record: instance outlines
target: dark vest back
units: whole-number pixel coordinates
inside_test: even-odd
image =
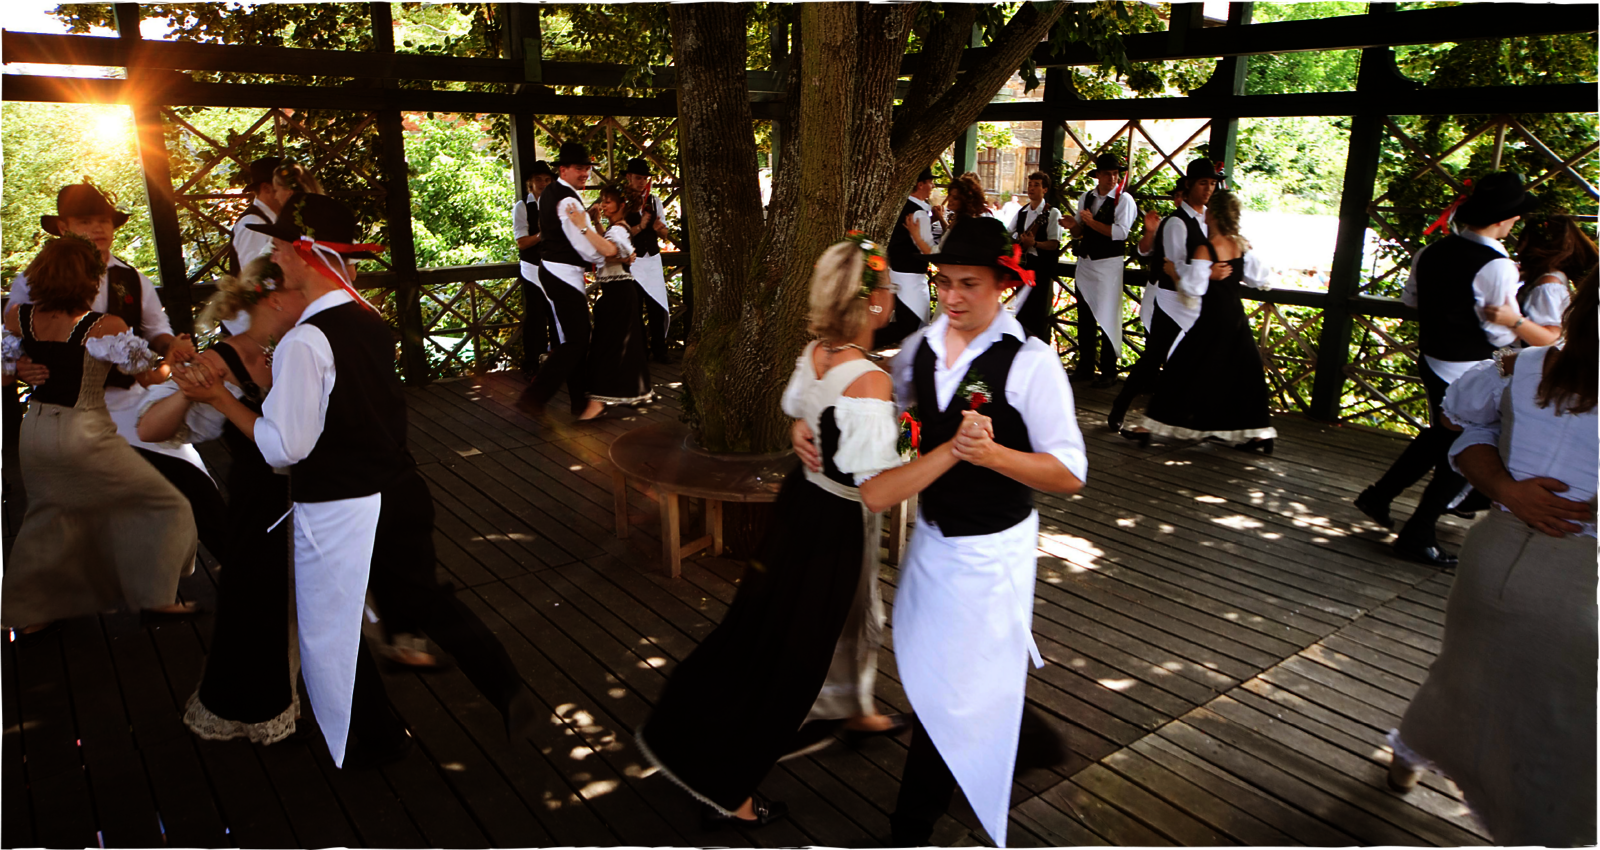
[[[242,259],[238,254],[236,248],[230,239],[228,251],[227,272],[232,275],[238,275],[242,269]],[[241,221],[248,217],[256,217],[265,225],[269,220],[265,211],[260,208],[258,204],[254,202],[235,220],[235,227]]]
[[[922,492],[920,499],[921,510],[948,537],[985,535],[1002,531],[1027,518],[1033,509],[1032,489],[1000,473],[961,461]],[[1019,451],[1032,452],[1028,430],[1020,412],[1006,402],[1006,389],[1010,368],[1023,343],[1011,336],[1005,336],[970,362],[967,377],[981,376],[994,395],[979,410],[992,419],[996,443]],[[952,439],[960,428],[963,411],[970,408],[966,400],[957,394],[947,409],[940,412],[934,378],[936,356],[924,338],[913,363],[913,381],[918,416],[922,423],[921,444],[934,448]]]
[[[637,256],[651,256],[659,253],[659,238],[654,229],[654,225],[660,213],[656,205],[656,199],[653,194],[646,196],[642,210],[627,213],[626,223],[631,227],[638,226],[643,222],[645,213],[650,214],[651,220],[648,226],[642,228],[639,233],[631,236],[630,241]]]
[[[887,247],[887,258],[891,271],[910,274],[926,274],[928,265],[905,223],[906,217],[922,210],[922,207],[908,199],[899,213]]]
[[[1494,249],[1458,235],[1452,234],[1428,247],[1419,257],[1416,268],[1420,347],[1423,354],[1447,361],[1475,361],[1491,358],[1496,347],[1488,341],[1477,316],[1473,279],[1486,264],[1502,255]]]
[[[107,265],[107,314],[121,318],[137,336],[143,336],[142,317],[143,290],[138,272],[128,266]],[[134,385],[134,378],[113,368],[107,376],[105,386],[126,389]]]
[[[1060,256],[1060,249],[1052,250],[1036,247],[1036,255],[1023,254],[1022,261],[1025,268],[1048,273],[1052,272]],[[1046,203],[1034,218],[1032,228],[1036,239],[1047,240],[1049,236],[1047,227],[1050,209]],[[1013,223],[1012,236],[1014,240],[1025,230],[1023,226],[1028,214],[1028,206],[1019,210]]]
[[[551,183],[541,196],[539,204],[539,229],[542,236],[541,260],[587,268],[588,264],[570,243],[562,227],[558,208],[562,200],[569,198],[579,198],[576,192],[558,180]]]
[[[1180,205],[1174,214],[1163,219],[1158,228],[1157,238],[1153,246],[1151,255],[1158,282],[1160,288],[1175,292],[1178,288],[1176,280],[1167,276],[1164,271],[1165,251],[1164,245],[1165,229],[1174,219],[1178,225],[1186,228],[1186,256],[1181,258],[1173,258],[1175,263],[1185,261],[1190,258],[1199,246],[1208,242],[1207,238],[1200,225],[1200,220],[1192,216]]]
[[[399,379],[394,370],[394,335],[381,317],[352,302],[319,312],[304,322],[323,331],[332,349],[337,379],[329,398],[323,431],[310,455],[290,468],[291,494],[296,502],[323,502],[371,495],[379,492],[415,465],[407,449],[407,409]]]
[[[1081,256],[1094,260],[1125,256],[1126,240],[1114,240],[1091,229],[1085,228],[1081,243],[1082,251]],[[1115,223],[1116,208],[1120,202],[1120,196],[1104,198],[1094,216],[1095,221],[1109,226]],[[1097,194],[1091,189],[1083,198],[1079,208],[1085,208]]]
[[[523,203],[530,235],[537,235],[541,233],[540,208],[537,203],[525,199]],[[527,248],[519,249],[519,260],[530,263],[539,264],[541,260],[543,244],[542,240]],[[542,197],[549,197],[548,189]]]

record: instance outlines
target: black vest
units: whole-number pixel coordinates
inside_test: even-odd
[[[128,266],[107,265],[107,303],[106,314],[117,316],[125,322],[136,336],[143,336],[142,317],[143,288],[138,272]],[[107,374],[105,387],[129,389],[135,382],[133,377],[114,369]]]
[[[523,203],[530,236],[541,234],[540,207],[536,202],[524,199]],[[535,264],[540,264],[543,245],[542,240],[526,248],[518,249],[519,261]]]
[[[1151,257],[1159,288],[1174,291],[1178,290],[1176,279],[1168,277],[1164,271],[1164,260],[1169,259],[1165,255],[1164,231],[1175,218],[1186,230],[1186,256],[1181,258],[1173,258],[1175,264],[1189,260],[1199,246],[1208,242],[1205,232],[1201,229],[1200,220],[1193,217],[1180,205],[1174,214],[1165,218],[1158,227],[1157,237],[1153,246]]]
[[[322,502],[367,496],[378,493],[415,466],[407,447],[407,410],[401,384],[394,370],[394,334],[378,315],[353,302],[321,311],[303,322],[321,329],[330,344],[337,378],[329,398],[323,430],[311,454],[290,468],[290,486],[294,502]]]
[[[1492,248],[1456,234],[1452,234],[1431,245],[1419,255],[1416,266],[1420,348],[1424,355],[1447,361],[1477,361],[1492,358],[1495,347],[1486,337],[1475,310],[1474,277],[1485,265],[1503,255]]]
[[[227,269],[229,274],[237,276],[242,271],[242,258],[238,255],[236,247],[230,238],[228,253],[228,260]],[[235,221],[234,226],[248,217],[255,216],[264,224],[271,222],[264,211],[255,203],[253,202]]]
[[[997,472],[961,461],[925,489],[920,496],[920,509],[948,537],[975,536],[1002,532],[1027,518],[1033,509],[1033,492],[1028,486]],[[966,375],[981,376],[994,395],[979,410],[992,419],[995,442],[1022,452],[1032,452],[1028,430],[1020,412],[1008,404],[1005,392],[1010,368],[1023,343],[1008,334],[972,360]],[[923,446],[936,447],[952,439],[959,430],[968,402],[958,394],[952,398],[949,408],[940,412],[934,377],[936,356],[925,338],[919,347],[913,365],[913,383]]]
[[[539,231],[542,235],[541,242],[541,261],[555,262],[585,268],[589,265],[570,243],[563,229],[558,208],[564,199],[575,198],[582,202],[576,192],[558,180],[551,183],[541,196],[539,202]]]
[[[1035,247],[1036,255],[1030,255],[1024,252],[1022,258],[1023,268],[1048,273],[1052,272],[1059,258],[1060,253],[1059,249],[1051,250]],[[1032,230],[1039,241],[1049,239],[1047,229],[1050,210],[1048,204],[1044,204],[1034,219]],[[1017,212],[1013,225],[1012,235],[1014,240],[1024,231],[1023,224],[1027,216],[1029,208],[1025,206]]]
[[[652,217],[649,225],[644,227],[636,234],[630,237],[631,244],[637,256],[644,257],[652,256],[659,253],[659,238],[654,229],[655,222],[659,220],[659,212],[656,207],[654,195],[647,195],[642,210],[628,213],[625,220],[629,227],[639,226],[643,221],[644,214],[649,213]]]
[[[1086,226],[1080,245],[1080,257],[1095,260],[1124,256],[1126,240],[1114,240]],[[1120,195],[1114,197],[1109,196],[1104,199],[1093,217],[1095,221],[1110,226],[1115,222],[1116,209],[1120,202]],[[1083,196],[1080,207],[1086,209],[1096,194],[1093,189]]]
[[[917,245],[905,223],[907,217],[924,209],[919,205],[908,199],[900,212],[891,235],[887,248],[887,258],[891,271],[910,274],[926,274],[928,266],[927,260]]]

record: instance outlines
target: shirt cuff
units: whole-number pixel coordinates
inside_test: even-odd
[[[267,465],[277,468],[289,467],[304,459],[291,457],[285,446],[281,432],[270,420],[263,416],[256,421],[254,429],[254,439]]]
[[[1457,459],[1460,453],[1470,446],[1479,445],[1487,445],[1494,446],[1498,452],[1499,440],[1499,432],[1498,428],[1470,426],[1464,428],[1450,448],[1448,456],[1451,467],[1458,473],[1462,472],[1457,464]]]
[[[1060,462],[1081,482],[1087,483],[1087,474],[1088,464],[1085,452],[1074,448],[1049,449],[1046,453],[1054,457]]]

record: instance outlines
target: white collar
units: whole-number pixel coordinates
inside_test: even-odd
[[[912,196],[908,196],[908,201],[918,206],[924,211],[931,212],[931,202]]]
[[[1099,192],[1097,188],[1091,189],[1089,193],[1097,197],[1105,198],[1109,198],[1116,189],[1115,185],[1113,185],[1112,189],[1104,193]]]
[[[1191,206],[1185,201],[1180,201],[1181,208],[1188,211],[1191,216],[1196,219],[1199,223],[1204,224],[1205,220],[1205,216],[1203,212],[1197,210]]]
[[[1495,250],[1503,256],[1510,256],[1500,241],[1483,235],[1481,233],[1468,229],[1465,227],[1461,227],[1457,235],[1477,243],[1491,248]]]
[[[538,201],[538,196],[531,192],[528,192],[525,197],[526,202],[533,203],[537,205]]]
[[[1025,331],[1013,314],[1002,306],[996,316],[986,328],[974,337],[957,360],[950,368],[954,370],[964,366],[974,358],[986,351],[1004,335],[1009,335],[1026,342]],[[944,364],[946,357],[946,338],[949,328],[948,316],[941,312],[926,329],[925,338],[936,357],[936,365]]]
[[[563,179],[558,178],[557,182],[571,190],[575,193],[579,191],[569,183]]]
[[[306,306],[296,323],[297,327],[316,314],[341,305],[345,303],[353,303],[353,298],[344,289],[340,288],[324,294],[313,301]]]
[[[1046,206],[1046,200],[1041,200],[1038,205],[1031,204],[1023,206],[1023,210],[1036,213]]]
[[[252,202],[255,207],[258,214],[270,224],[276,222],[278,213],[274,211],[269,207],[263,204]]]
[[[115,267],[132,268],[127,263],[116,256],[112,255],[110,260],[107,263],[107,268]]]

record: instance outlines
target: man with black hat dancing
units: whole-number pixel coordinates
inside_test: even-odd
[[[594,165],[584,144],[569,142],[561,144],[556,164],[558,178],[540,198],[539,213],[542,246],[540,280],[553,307],[558,341],[522,400],[537,415],[543,415],[546,404],[566,382],[573,416],[581,416],[589,404],[584,375],[592,325],[586,290],[586,271],[605,260],[584,236],[592,225],[578,226],[571,219],[572,212],[585,213],[585,206],[577,191],[584,189]]]
[[[284,161],[279,157],[263,157],[249,164],[249,184],[244,191],[251,197],[251,203],[235,221],[231,231],[230,252],[227,268],[229,274],[238,275],[243,266],[256,258],[271,251],[272,244],[270,238],[248,227],[249,223],[270,224],[275,222],[280,206],[273,184],[275,171]],[[230,333],[241,333],[234,330],[230,327]]]
[[[522,369],[525,375],[537,371],[540,356],[547,352],[555,338],[553,309],[540,283],[539,272],[541,253],[541,241],[538,203],[543,192],[556,178],[545,161],[538,160],[528,171],[524,179],[525,197],[512,207],[513,232],[518,250],[520,281],[524,299],[523,334],[524,357]]]
[[[931,303],[928,281],[928,256],[934,249],[930,200],[934,186],[934,174],[925,167],[919,174],[914,187],[900,213],[887,246],[887,260],[890,270],[890,280],[895,285],[897,296],[893,316],[888,324],[874,333],[873,347],[878,349],[896,346],[909,335],[930,321]]]
[[[1183,197],[1173,214],[1161,222],[1152,255],[1157,286],[1155,315],[1151,322],[1145,349],[1133,367],[1113,404],[1108,419],[1108,425],[1131,439],[1133,432],[1122,429],[1126,412],[1138,395],[1154,392],[1161,368],[1183,332],[1192,326],[1199,313],[1199,305],[1186,303],[1178,287],[1178,280],[1164,271],[1165,260],[1170,260],[1176,265],[1187,264],[1195,249],[1209,239],[1204,210],[1211,196],[1225,178],[1218,163],[1202,159],[1189,163],[1183,181]]]
[[[1537,205],[1539,199],[1525,190],[1520,175],[1500,171],[1483,178],[1454,213],[1457,232],[1431,244],[1416,254],[1403,294],[1404,302],[1417,308],[1421,357],[1417,365],[1429,404],[1430,426],[1419,433],[1385,474],[1356,498],[1355,506],[1379,525],[1392,529],[1391,501],[1432,469],[1433,476],[1393,546],[1405,558],[1440,567],[1454,566],[1458,559],[1439,548],[1436,536],[1436,522],[1466,486],[1465,479],[1451,468],[1447,455],[1459,432],[1445,428],[1441,407],[1448,386],[1477,364],[1494,357],[1496,349],[1514,344],[1516,337],[1510,328],[1487,320],[1483,308],[1502,305],[1519,290],[1519,270],[1501,243],[1518,220]]]
[[[1100,377],[1091,385],[1098,388],[1109,387],[1116,381],[1122,345],[1123,280],[1127,237],[1137,218],[1137,206],[1132,196],[1123,190],[1122,179],[1127,169],[1121,159],[1110,152],[1097,157],[1092,175],[1097,185],[1081,197],[1077,217],[1067,226],[1075,238],[1076,270],[1075,282],[1079,298],[1078,334],[1079,342],[1078,378],[1093,378],[1098,358]],[[1100,354],[1096,358],[1096,340]]]
[[[670,322],[670,303],[660,252],[660,240],[672,238],[665,222],[665,209],[660,199],[652,193],[653,178],[646,160],[641,157],[628,160],[625,173],[629,186],[642,203],[642,208],[627,215],[628,227],[636,258],[631,268],[632,275],[644,292],[645,321],[649,338],[652,358],[659,363],[668,363],[667,338]]]
[[[1022,288],[1013,301],[1012,307],[1018,320],[1030,336],[1052,343],[1050,318],[1054,299],[1054,268],[1059,257],[1062,224],[1060,211],[1047,204],[1046,197],[1051,187],[1051,177],[1042,170],[1029,175],[1027,182],[1028,204],[1019,209],[1013,221],[1012,238],[1022,247],[1024,267],[1035,272],[1036,286]]]
[[[407,407],[393,361],[394,337],[386,322],[354,289],[355,260],[369,257],[382,246],[356,244],[356,218],[341,202],[322,195],[298,193],[287,199],[277,224],[249,226],[274,238],[273,261],[282,269],[285,289],[304,291],[308,302],[297,324],[279,341],[273,361],[273,386],[259,416],[231,395],[220,381],[211,380],[202,397],[256,443],[269,465],[290,470],[295,580],[302,671],[316,716],[336,766],[374,767],[403,758],[412,742],[388,703],[381,679],[360,634],[368,586],[393,631],[427,635],[453,655],[462,670],[504,715],[513,742],[529,733],[535,715],[533,702],[503,646],[454,593],[438,584],[433,543],[433,499],[407,448]]]

